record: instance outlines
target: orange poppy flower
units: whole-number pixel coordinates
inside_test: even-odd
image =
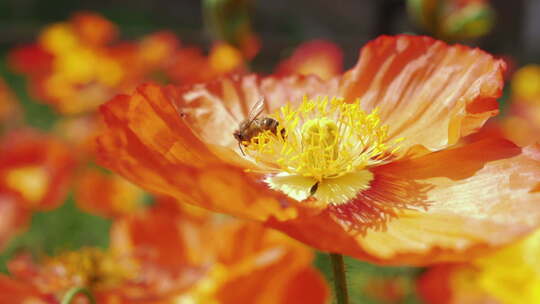
[[[181,46],[180,42],[174,34],[169,32],[159,32],[148,35],[136,41],[128,42],[116,40],[117,32],[116,25],[97,14],[83,11],[74,15],[69,21],[51,24],[40,33],[38,40],[35,44],[19,47],[10,53],[10,65],[17,71],[29,76],[31,90],[39,99],[53,106],[60,114],[69,115],[94,112],[100,104],[119,93],[129,92],[144,81],[156,81],[171,80],[177,83],[193,83],[199,81],[206,81],[223,74],[242,69],[244,57],[240,51],[228,45],[222,44],[216,45],[207,57],[197,49]]]
[[[313,255],[309,249],[279,233],[252,223],[246,223],[231,219],[209,216],[204,220],[192,218],[164,200],[146,212],[121,219],[115,222],[111,232],[111,248],[107,251],[87,248],[45,259],[37,265],[27,256],[20,256],[8,263],[11,277],[0,276],[0,299],[24,298],[18,291],[37,290],[40,297],[50,297],[55,304],[66,290],[74,286],[85,286],[91,290],[99,303],[299,303],[326,303],[329,293],[321,275],[310,265]]]
[[[0,141],[0,176],[0,192],[13,194],[22,197],[27,207],[47,210],[57,207],[65,199],[75,163],[69,149],[61,142],[53,138],[28,130],[19,130],[6,134]]]
[[[102,102],[119,92],[117,88],[121,86],[124,72],[117,59],[108,54],[107,45],[116,37],[116,28],[111,22],[96,14],[85,12],[76,14],[67,22],[56,23],[49,26],[41,32],[37,43],[19,48],[13,51],[10,57],[12,66],[17,70],[30,76],[32,91],[41,99],[52,105],[60,112],[66,114],[78,114],[95,108]],[[33,64],[28,64],[28,59]]]
[[[540,211],[536,202],[540,194],[531,192],[540,177],[539,149],[534,146],[521,149],[505,139],[489,138],[456,148],[451,148],[462,137],[473,133],[490,117],[497,113],[497,98],[501,94],[504,63],[481,51],[458,45],[450,46],[427,37],[402,35],[394,37],[384,36],[364,46],[357,66],[340,77],[325,81],[309,76],[274,77],[260,78],[254,75],[236,76],[190,87],[162,87],[144,84],[132,95],[120,95],[100,108],[109,130],[98,138],[97,152],[102,164],[152,192],[173,196],[183,202],[224,213],[263,222],[321,250],[341,253],[380,263],[424,264],[445,260],[459,260],[493,246],[504,245],[539,225]],[[272,118],[256,121],[267,131],[239,133],[235,131],[254,106],[263,105],[263,115]]]
[[[160,68],[162,68],[170,63],[180,47],[180,42],[172,32],[163,31],[144,36],[137,44],[137,55],[140,59],[135,62],[130,63],[139,63],[145,66],[140,70],[150,70]]]
[[[49,210],[56,207],[64,201],[74,166],[74,161],[68,148],[62,143],[50,137],[27,130],[17,130],[9,133],[0,139],[0,223],[0,249],[6,241],[26,224],[32,210]]]
[[[316,40],[304,43],[294,50],[291,56],[280,63],[276,70],[276,75],[282,76],[295,74],[304,75],[316,75],[323,79],[329,79],[342,73],[343,67],[343,54],[341,49],[333,43],[322,40]]]
[[[241,72],[245,69],[244,62],[244,58],[242,54],[239,50],[228,44],[224,43],[218,43],[213,46],[208,55],[205,55],[199,48],[191,47],[185,47],[180,49],[171,60],[171,64],[166,68],[166,75],[170,78],[172,83],[185,85],[208,81],[227,74],[235,72]]]
[[[112,42],[117,38],[118,32],[116,25],[102,16],[92,12],[83,11],[74,14],[70,21],[71,26],[79,38],[81,40],[88,44],[98,46],[106,45]]]
[[[485,256],[463,264],[443,265],[430,268],[418,281],[418,292],[427,303],[447,304],[456,303],[477,304],[486,303],[501,304],[536,303],[540,302],[540,264],[538,258],[540,251],[540,230],[537,230],[525,239]]]

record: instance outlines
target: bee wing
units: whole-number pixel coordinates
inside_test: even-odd
[[[264,97],[261,97],[252,107],[248,115],[247,121],[251,122],[261,115],[265,108],[265,101]]]

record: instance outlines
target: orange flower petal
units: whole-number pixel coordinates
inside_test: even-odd
[[[452,267],[443,264],[442,266],[436,267],[429,270],[420,277],[417,282],[417,290],[423,301],[430,304],[448,304],[452,303],[452,292],[450,279]]]
[[[183,266],[189,264],[189,257],[190,249],[187,236],[181,234],[181,214],[179,214],[178,209],[172,209],[162,205],[158,202],[156,206],[152,207],[149,211],[118,219],[114,223],[111,234],[112,238],[111,248],[121,255],[135,255],[137,260],[148,262],[162,266],[172,273],[176,272]],[[190,230],[194,237],[199,237],[199,232]]]
[[[31,75],[46,73],[52,68],[53,60],[53,55],[48,52],[39,44],[33,44],[29,45],[21,46],[14,49],[9,53],[8,61],[10,65],[16,72]]]
[[[421,194],[429,206],[426,210],[422,209],[403,210],[392,220],[387,223],[384,231],[371,230],[360,236],[356,230],[345,230],[328,211],[316,217],[302,216],[287,222],[270,221],[270,225],[281,230],[302,241],[323,250],[338,252],[380,263],[395,264],[427,264],[442,261],[467,259],[487,248],[500,246],[510,242],[534,229],[540,221],[537,202],[540,197],[540,193],[530,193],[540,178],[540,147],[527,147],[521,153],[518,147],[503,139],[494,139],[479,142],[454,149],[430,154],[416,159],[401,161],[377,168],[375,175],[411,180],[424,185],[419,194],[403,196],[403,203]]]
[[[28,210],[24,207],[24,203],[20,199],[10,195],[5,195],[4,193],[0,193],[0,213],[1,217],[0,226],[0,251],[2,251],[9,240],[20,230],[22,226],[26,225],[30,218],[30,214]]]
[[[301,44],[293,53],[291,56],[280,63],[276,70],[276,75],[289,75],[293,74],[308,75],[312,74],[318,76],[322,79],[329,79],[340,74],[343,68],[343,56],[342,51],[336,44],[323,40],[316,40]]]
[[[20,282],[4,275],[0,275],[0,303],[30,303],[43,304],[50,303],[55,300],[51,297],[45,297],[41,295],[36,289],[36,288],[29,284],[24,282]]]
[[[183,286],[186,298],[203,300],[199,297],[217,299],[221,303],[287,303],[299,298],[290,298],[304,292],[314,291],[308,298],[313,299],[308,303],[324,303],[328,297],[328,290],[322,277],[310,265],[313,256],[310,250],[279,233],[256,224],[209,216],[203,221],[190,219],[167,201],[159,200],[157,204],[147,212],[118,221],[113,228],[112,248],[122,256],[135,256],[144,269],[142,277],[152,280],[152,272],[159,271],[160,276],[153,277],[154,283],[162,281],[164,276],[168,278],[169,283],[177,284],[176,291]]]
[[[101,16],[101,15],[90,12],[78,12],[72,17],[70,22],[80,39],[86,43],[96,46],[102,46],[114,40],[117,35],[117,30],[116,25]]]
[[[173,196],[183,202],[204,207],[208,209],[234,214],[241,217],[264,220],[271,216],[279,217],[294,215],[294,211],[287,207],[287,200],[277,195],[240,168],[226,164],[214,154],[213,147],[201,142],[193,133],[185,118],[181,119],[167,96],[168,91],[154,85],[144,85],[132,97],[121,95],[105,105],[101,109],[110,130],[98,140],[99,158],[102,163],[142,187],[156,193]],[[222,204],[224,198],[229,200],[229,204]]]
[[[175,92],[175,104],[194,133],[207,143],[233,149],[239,154],[238,143],[232,135],[242,121],[246,119],[249,112],[260,98],[264,98],[267,114],[275,111],[286,103],[299,103],[304,96],[334,96],[337,92],[337,81],[324,82],[317,77],[295,76],[280,78],[269,77],[262,79],[254,75],[246,76],[235,76],[204,84],[187,87],[183,87]]]
[[[117,175],[105,172],[96,168],[85,168],[80,174],[77,179],[76,184],[75,198],[78,206],[86,211],[104,216],[114,217],[135,212],[143,208],[143,203],[145,194],[143,190],[134,185]]]
[[[536,105],[532,102],[527,103],[518,99],[514,99],[511,105],[508,115],[501,120],[500,126],[505,137],[522,146],[533,144],[540,141],[540,105]]]
[[[62,142],[50,137],[36,133],[30,130],[19,130],[7,134],[0,143],[0,149],[2,153],[0,157],[0,192],[4,191],[18,195],[23,198],[26,206],[32,209],[43,209],[47,210],[56,207],[63,202],[67,193],[73,171],[76,164],[70,151]]]
[[[312,259],[312,253],[302,245],[286,238],[280,234],[253,223],[234,222],[222,227],[219,239],[224,236],[224,240],[217,240],[214,251],[218,253],[218,262],[229,266],[230,276],[226,283],[219,288],[217,299],[222,303],[296,303],[300,302],[311,303],[326,303],[329,294],[328,289],[320,274],[309,266]],[[300,293],[305,295],[314,292],[308,296],[299,297]],[[239,244],[231,249],[231,244]]]
[[[287,289],[286,293],[278,303],[293,304],[300,302],[309,303],[326,303],[325,300],[329,298],[329,289],[321,274],[312,268],[306,268],[306,269],[298,273],[287,282],[288,289]]]
[[[174,33],[167,31],[161,31],[146,36],[138,43],[138,53],[140,64],[147,65],[146,69],[157,68],[166,63],[172,58],[179,47],[180,43]]]
[[[369,232],[362,242],[365,248],[382,256],[400,258],[400,252],[409,252],[408,256],[402,256],[403,260],[412,263],[417,263],[414,254],[424,254],[430,257],[429,262],[468,259],[475,254],[481,253],[480,247],[494,247],[506,244],[526,234],[539,224],[538,201],[540,194],[532,194],[531,190],[540,177],[540,147],[527,147],[520,153],[516,146],[503,140],[495,140],[480,142],[459,148],[429,155],[406,163],[398,170],[406,177],[419,179],[434,186],[426,195],[430,205],[427,211],[410,211],[388,224],[386,233],[376,232]],[[434,161],[436,157],[445,158],[439,162]]]
[[[531,190],[538,185],[526,180],[525,175],[538,178],[539,162],[535,146],[522,151],[514,145],[499,139],[467,145],[457,149],[418,156],[446,147],[479,128],[488,117],[496,113],[496,97],[500,94],[503,63],[480,51],[460,46],[448,46],[425,37],[399,36],[381,38],[365,47],[358,66],[343,77],[341,94],[338,77],[324,83],[317,77],[296,76],[259,78],[253,75],[228,77],[208,83],[178,88],[143,85],[131,96],[120,96],[101,107],[109,131],[98,139],[99,156],[105,165],[152,192],[171,196],[183,202],[245,218],[261,221],[321,250],[341,253],[381,263],[426,264],[444,260],[458,260],[476,249],[501,245],[531,230],[540,219],[532,202],[537,196]],[[375,176],[370,188],[351,203],[322,210],[314,204],[293,203],[283,195],[268,189],[260,174],[244,171],[256,167],[243,158],[232,133],[259,99],[264,96],[267,111],[271,112],[288,102],[299,102],[303,96],[343,96],[349,98],[359,97],[368,110],[379,106],[383,124],[388,124],[393,137],[406,136],[405,147],[414,149],[409,158],[369,169]],[[490,184],[498,190],[484,193],[483,197],[472,199],[471,193]],[[380,229],[387,227],[386,231],[366,231],[366,227]],[[354,226],[354,221],[359,219],[362,227]]]
[[[200,49],[193,47],[186,47],[179,50],[171,60],[170,66],[166,70],[167,76],[171,79],[173,83],[182,84],[191,84],[210,80],[214,75],[209,66],[209,63],[207,58]]]
[[[351,101],[358,97],[367,110],[378,108],[382,122],[389,125],[389,134],[395,138],[404,137],[403,147],[408,148],[417,145],[422,145],[432,151],[441,149],[456,143],[462,137],[474,132],[489,118],[498,112],[496,99],[502,94],[504,64],[503,60],[497,60],[482,51],[458,45],[450,46],[443,42],[422,36],[399,35],[395,37],[383,36],[367,44],[362,50],[357,65],[343,77],[343,95]]]

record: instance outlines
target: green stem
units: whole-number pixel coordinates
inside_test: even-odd
[[[88,299],[90,303],[91,304],[96,304],[96,302],[92,294],[87,288],[83,287],[73,287],[65,294],[61,302],[61,304],[70,304],[75,297],[79,294],[84,294]]]
[[[334,286],[336,299],[338,304],[349,304],[349,299],[348,295],[346,277],[344,260],[342,254],[336,254],[330,253],[330,257],[332,264],[334,279]]]

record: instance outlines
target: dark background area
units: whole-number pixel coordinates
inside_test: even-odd
[[[258,0],[253,2],[253,17],[254,29],[262,39],[263,47],[254,63],[255,69],[268,70],[281,58],[285,56],[298,44],[309,39],[322,38],[335,42],[344,49],[346,67],[350,66],[356,61],[359,48],[368,41],[382,34],[395,34],[407,32],[424,33],[409,21],[404,0]],[[99,12],[120,26],[121,38],[130,39],[161,29],[173,30],[187,44],[208,45],[210,41],[203,28],[201,1],[193,0],[82,0],[78,1],[58,0],[0,0],[0,50],[4,51],[15,45],[32,41],[43,26],[50,23],[65,20],[75,11],[88,10]],[[492,4],[497,12],[496,26],[490,34],[476,41],[467,41],[471,45],[478,46],[492,53],[500,55],[511,55],[519,62],[537,62],[540,58],[540,19],[536,18],[540,13],[540,0],[492,0]]]

